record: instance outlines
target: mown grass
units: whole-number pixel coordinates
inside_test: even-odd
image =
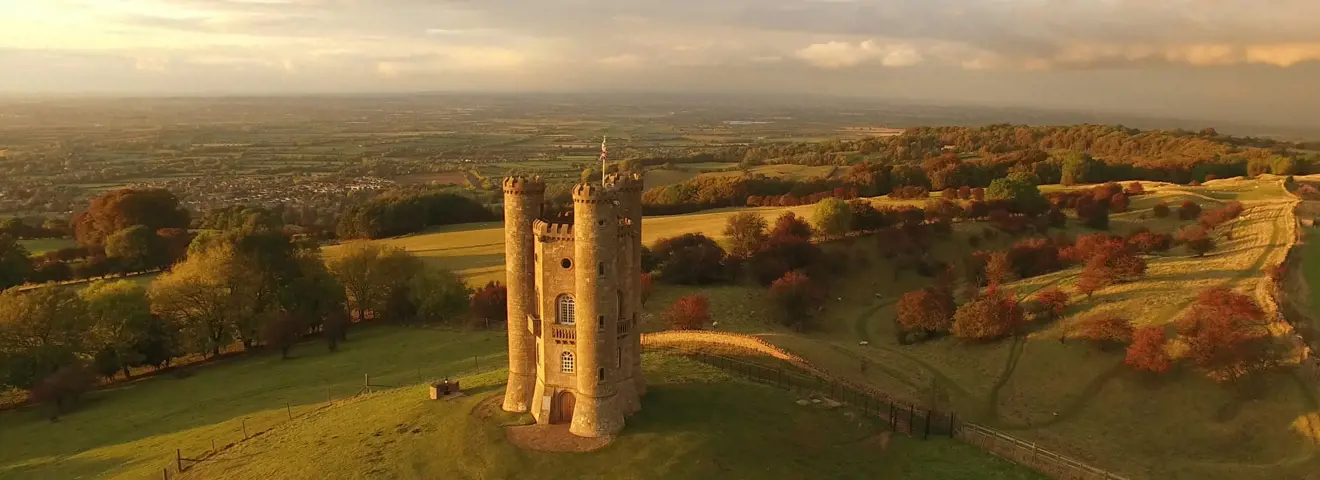
[[[591,453],[559,454],[520,450],[505,440],[502,425],[527,423],[526,416],[498,412],[501,372],[462,379],[470,396],[447,402],[428,401],[422,388],[410,387],[365,397],[295,422],[252,441],[188,472],[187,478],[281,478],[285,479],[356,478],[657,478],[787,478],[1024,479],[1042,477],[970,447],[946,439],[923,441],[896,436],[882,449],[878,436],[881,426],[850,411],[797,405],[791,393],[737,379],[700,363],[674,356],[647,354],[644,360],[650,386],[641,412],[629,418],[624,433],[606,448]]]

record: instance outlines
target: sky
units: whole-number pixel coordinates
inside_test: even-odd
[[[807,94],[1126,112],[1189,118],[1230,119],[1288,125],[1320,125],[1320,0],[0,0],[0,93],[169,95],[421,92],[426,91],[532,92],[599,91]]]

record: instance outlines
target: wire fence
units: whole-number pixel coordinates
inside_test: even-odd
[[[885,421],[891,430],[917,438],[926,439],[933,435],[951,437],[1017,464],[1056,478],[1068,480],[1129,480],[1124,476],[1113,473],[991,428],[959,419],[955,413],[936,411],[889,398],[881,393],[833,379],[802,373],[794,369],[766,365],[674,346],[664,346],[663,348],[724,370],[739,374],[754,380],[797,392],[818,394]]]

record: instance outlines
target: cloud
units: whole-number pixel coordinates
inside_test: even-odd
[[[856,44],[846,42],[834,41],[813,44],[796,51],[795,56],[813,66],[821,68],[834,69],[853,67],[869,62],[876,61],[885,67],[908,67],[922,63],[923,57],[913,46],[904,43],[888,44],[880,44],[872,40],[866,40]]]

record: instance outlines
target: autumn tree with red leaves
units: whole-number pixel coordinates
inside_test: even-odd
[[[980,297],[959,307],[954,314],[952,333],[961,338],[982,341],[997,339],[1015,333],[1024,321],[1023,312],[1013,295],[995,288],[990,288]]]
[[[491,281],[474,292],[470,300],[471,311],[474,318],[490,323],[504,321],[507,317],[507,288],[503,283]],[[512,324],[509,328],[515,328]]]
[[[1198,257],[1202,256],[1215,248],[1215,243],[1203,226],[1199,225],[1189,225],[1179,230],[1178,235],[1178,242],[1187,246],[1188,250],[1192,252]]]
[[[927,288],[905,293],[898,302],[896,322],[898,326],[900,343],[907,343],[906,333],[914,333],[927,337],[948,331],[952,324],[955,308],[954,302],[951,294],[947,291],[931,288]]]
[[[806,275],[798,271],[791,271],[772,283],[769,288],[769,300],[775,308],[776,315],[781,323],[798,330],[803,330],[814,325],[814,315],[819,309],[825,298],[822,290]]]
[[[666,311],[663,316],[666,323],[672,330],[699,330],[710,320],[710,308],[708,298],[702,295],[692,295],[680,298],[673,303]]]
[[[1187,357],[1196,365],[1209,371],[1218,380],[1232,382],[1278,365],[1281,358],[1269,329],[1265,312],[1248,296],[1223,287],[1211,287],[1201,292],[1196,301],[1184,316],[1175,322],[1188,347]]]
[[[1035,295],[1035,300],[1041,307],[1041,312],[1047,314],[1049,320],[1053,320],[1062,315],[1068,304],[1069,300],[1069,295],[1057,287],[1051,287],[1041,291]]]
[[[1132,333],[1132,343],[1128,347],[1124,363],[1135,370],[1158,374],[1166,372],[1172,367],[1172,361],[1164,347],[1167,341],[1164,326],[1151,326],[1135,329]]]
[[[1012,280],[1015,275],[1013,265],[1007,252],[993,252],[988,257],[985,266],[985,278],[990,285],[996,285],[1005,283]]]

